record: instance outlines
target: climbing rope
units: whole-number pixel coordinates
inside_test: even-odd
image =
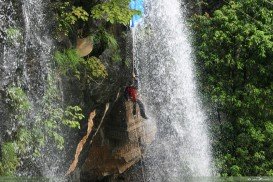
[[[137,64],[135,58],[135,47],[134,49],[135,41],[135,34],[133,29],[132,32],[132,73],[133,75],[137,75]]]
[[[136,77],[138,76],[137,67],[137,62],[135,58],[135,46],[134,48],[135,42],[135,34],[133,28],[131,32],[132,34],[132,74],[135,78]],[[136,138],[138,147],[140,151],[140,158],[141,170],[143,181],[144,182],[146,182],[145,174],[144,169],[143,157],[141,149],[141,143],[140,143],[141,141],[138,135],[138,131],[136,128]],[[137,118],[139,115],[139,113],[137,113]]]

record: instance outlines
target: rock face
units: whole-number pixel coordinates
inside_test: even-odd
[[[117,175],[122,173],[128,169],[140,160],[145,150],[145,147],[150,144],[153,140],[155,135],[156,130],[154,129],[147,131],[145,127],[145,123],[139,114],[139,109],[137,106],[137,115],[133,117],[132,111],[133,107],[133,103],[130,101],[125,101],[121,98],[116,104],[103,128],[101,129],[99,134],[94,138],[94,141],[89,152],[89,154],[82,167],[81,174],[81,181],[92,181],[99,180],[106,176],[113,175]]]
[[[89,37],[85,37],[87,38],[80,38],[82,39],[78,38],[77,40],[76,47],[77,52],[81,58],[82,57],[89,55],[93,49],[93,42],[91,38]]]

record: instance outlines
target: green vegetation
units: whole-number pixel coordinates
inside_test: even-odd
[[[78,79],[83,81],[83,85],[93,80],[101,78],[106,78],[108,74],[105,67],[99,57],[104,51],[108,50],[107,53],[111,60],[117,63],[122,60],[120,47],[115,35],[115,26],[121,25],[124,26],[128,26],[131,18],[134,14],[139,14],[140,12],[130,9],[129,6],[130,0],[113,0],[109,1],[99,1],[91,3],[77,2],[73,2],[68,1],[64,2],[59,1],[55,3],[56,7],[55,9],[57,17],[58,27],[57,31],[58,37],[65,35],[69,37],[72,36],[82,37],[83,35],[92,37],[94,46],[93,52],[89,58],[82,58],[78,56],[75,47],[60,51],[55,52],[55,59],[59,69],[62,74],[68,76],[76,76]]]
[[[63,52],[57,51],[55,54],[55,59],[57,63],[59,69],[61,73],[67,75],[70,73],[74,76],[81,80],[81,79],[86,80],[89,82],[92,80],[102,78],[106,78],[107,74],[107,71],[105,67],[102,63],[101,60],[95,57],[91,57],[86,59],[79,57],[75,49],[69,49],[71,50],[66,50],[62,53]]]
[[[74,75],[76,76],[79,75],[79,70],[78,72],[79,65],[85,61],[85,60],[78,55],[76,50],[74,49],[68,49],[63,52],[57,51],[54,56],[55,59],[57,63],[59,69],[62,74],[67,74],[70,72]]]
[[[2,157],[0,161],[0,175],[14,175],[18,167],[23,164],[17,162],[28,160],[34,162],[37,158],[41,157],[41,151],[46,147],[50,150],[54,151],[54,148],[61,150],[64,148],[64,138],[61,130],[66,127],[75,128],[80,128],[79,122],[84,118],[81,108],[78,106],[69,106],[64,109],[60,106],[58,101],[60,100],[56,85],[52,78],[49,78],[49,83],[47,91],[42,99],[42,108],[34,110],[33,109],[30,102],[22,89],[18,87],[11,87],[8,89],[8,93],[10,100],[9,102],[13,111],[12,121],[14,122],[15,127],[12,131],[10,141],[7,141],[2,147]]]
[[[23,124],[26,119],[26,117],[31,108],[31,105],[26,95],[22,89],[18,87],[10,87],[8,90],[8,94],[11,100],[11,106],[14,108],[16,108],[16,114],[14,118],[19,124]]]
[[[192,26],[195,31],[195,42],[197,61],[197,65],[199,69],[199,76],[201,84],[201,92],[206,94],[204,101],[211,104],[217,112],[217,123],[212,123],[213,131],[215,135],[214,151],[220,172],[224,176],[234,176],[273,175],[273,87],[272,79],[273,67],[272,57],[273,55],[273,37],[272,33],[273,23],[273,4],[266,0],[239,0],[237,1],[230,1],[216,10],[193,18]]]
[[[107,33],[109,32],[104,31],[102,37],[103,42],[105,42],[107,46],[107,48],[111,51],[112,55],[112,61],[117,62],[121,61],[120,50],[118,43],[113,34]]]
[[[108,1],[101,3],[98,4],[92,8],[91,13],[94,19],[103,20],[104,20],[111,23],[112,24],[116,24],[116,23],[125,25],[126,27],[133,15],[141,13],[138,11],[129,9],[128,7],[129,7],[130,0],[110,0],[112,1]]]
[[[54,56],[54,60],[56,64],[57,72],[68,78],[76,77],[82,86],[84,94],[88,94],[93,86],[91,83],[97,86],[99,85],[97,81],[104,80],[109,76],[105,65],[120,64],[122,60],[120,43],[123,38],[118,34],[125,30],[125,26],[129,25],[129,22],[133,14],[139,14],[139,12],[134,10],[129,10],[129,0],[115,0],[90,2],[66,0],[66,1],[57,0],[51,3],[50,7],[54,10],[56,23],[55,37],[58,42],[69,41],[69,46],[65,47],[60,45]],[[38,102],[30,101],[28,95],[22,88],[15,86],[9,87],[6,92],[7,101],[11,113],[4,136],[4,141],[1,145],[0,168],[0,176],[6,176],[15,175],[17,171],[26,168],[35,168],[35,164],[38,160],[61,150],[65,147],[65,139],[63,130],[67,130],[71,128],[79,129],[79,122],[84,118],[80,106],[64,106],[57,87],[57,83],[54,79],[55,75],[48,75],[48,82],[43,94]],[[76,49],[76,38],[91,37],[94,39],[94,51],[89,55],[83,58],[78,55]],[[21,30],[13,27],[6,30],[8,41],[12,43],[23,40]],[[101,60],[106,57],[107,59]]]
[[[0,175],[3,176],[3,175],[6,176],[12,175],[16,169],[19,165],[19,160],[17,156],[15,148],[15,144],[13,143],[8,142],[3,144],[1,152],[2,156],[2,158],[0,162]]]
[[[129,6],[130,0],[112,0],[104,2],[98,1],[95,3],[88,3],[93,5],[91,6],[84,3],[80,6],[78,2],[73,2],[78,5],[75,5],[69,1],[62,2],[58,1],[54,3],[54,8],[56,12],[56,16],[58,24],[58,33],[62,33],[67,36],[71,33],[80,25],[86,25],[92,21],[97,21],[101,23],[106,22],[113,24],[121,24],[125,26],[129,25],[130,20],[134,14],[140,14],[140,11],[130,9]]]
[[[82,63],[82,65],[85,70],[85,77],[89,80],[95,79],[98,78],[104,78],[108,75],[105,67],[102,63],[101,60],[95,57],[91,57]]]
[[[21,33],[20,29],[12,27],[10,29],[9,27],[6,31],[7,39],[9,43],[14,44],[15,42],[19,42],[23,40],[23,37]]]
[[[58,3],[54,4],[58,7],[57,15],[58,27],[58,33],[62,33],[67,36],[73,29],[73,25],[74,25],[78,22],[84,21],[83,22],[89,21],[88,20],[89,16],[88,12],[83,9],[82,7],[78,7],[72,6],[70,2],[66,2],[62,3]]]

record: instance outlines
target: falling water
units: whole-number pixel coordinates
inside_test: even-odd
[[[1,31],[3,42],[1,46],[2,49],[1,54],[1,66],[3,69],[1,76],[1,86],[4,87],[15,81],[21,86],[25,87],[30,91],[32,95],[37,97],[41,95],[44,89],[44,85],[48,73],[50,69],[49,63],[51,59],[53,44],[50,38],[49,33],[50,30],[45,21],[46,16],[43,7],[49,2],[38,0],[8,1],[2,0],[0,1],[1,7],[1,27]],[[21,77],[14,80],[16,76]]]
[[[13,86],[22,88],[26,94],[33,108],[24,122],[31,127],[34,122],[38,120],[41,114],[45,112],[41,101],[47,90],[49,79],[54,70],[52,70],[52,54],[54,49],[54,45],[51,34],[52,26],[49,22],[54,22],[49,18],[50,14],[47,7],[51,2],[48,0],[0,0],[0,69],[0,94],[6,92],[8,88]],[[60,160],[62,160],[60,156],[58,156],[58,152],[54,153],[51,148],[50,143],[46,143],[42,151],[43,152],[38,159],[32,156],[30,165],[25,164],[26,168],[21,169],[18,175],[28,176],[37,175],[48,176],[53,176],[57,175]],[[8,107],[0,95],[0,129],[2,133],[0,133],[0,144],[2,143],[4,135],[6,135],[3,131],[7,131],[8,134],[16,131],[17,125],[10,125],[17,122],[4,122],[10,117],[6,114],[10,112],[6,109]],[[59,103],[52,103],[53,105]]]
[[[193,62],[192,48],[189,39],[190,35],[183,12],[187,11],[178,0],[156,0],[158,1],[147,0],[145,6],[145,11],[144,22],[137,27],[134,36],[134,47],[135,59],[138,63],[139,73],[141,80],[141,90],[142,98],[145,102],[150,116],[157,122],[158,131],[157,138],[153,145],[149,150],[145,158],[145,172],[150,181],[167,181],[180,180],[185,177],[190,177],[211,176],[211,164],[210,145],[205,116],[201,108],[197,94],[197,90],[194,75],[195,72]]]

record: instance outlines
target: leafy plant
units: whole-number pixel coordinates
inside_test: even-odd
[[[61,130],[66,126],[72,128],[79,128],[80,126],[79,122],[84,118],[84,116],[80,107],[78,106],[69,106],[65,109],[61,107],[60,102],[60,100],[56,82],[54,81],[52,76],[49,76],[48,81],[48,87],[46,92],[43,98],[43,102],[44,108],[43,113],[40,114],[40,121],[42,121],[39,125],[44,123],[45,132],[52,138],[48,140],[54,139],[52,140],[56,142],[58,150],[59,149],[63,149],[64,145],[64,139],[62,135],[61,134]]]
[[[192,27],[194,31],[196,54],[197,58],[196,63],[199,69],[200,89],[206,96],[205,98],[207,102],[215,107],[218,114],[219,125],[214,146],[216,156],[220,161],[221,166],[220,171],[222,175],[250,176],[271,174],[270,170],[273,166],[272,140],[273,106],[273,87],[272,80],[273,64],[272,60],[273,50],[273,38],[272,34],[273,14],[273,10],[267,6],[265,1],[255,0],[244,1],[244,0],[230,1],[219,9],[215,10],[212,14],[207,14],[193,17]]]
[[[62,74],[68,74],[70,71],[73,75],[77,76],[79,75],[79,71],[78,68],[81,63],[84,62],[84,59],[80,57],[75,49],[68,49],[63,52],[57,51],[54,56],[55,59],[58,65],[58,67]]]
[[[80,21],[86,22],[87,20],[88,22],[89,16],[88,12],[83,9],[83,7],[79,6],[77,7],[70,4],[72,3],[68,2],[63,2],[65,3],[58,3],[57,7],[58,7],[57,15],[58,29],[59,32],[62,33],[67,36],[72,29],[73,29],[73,25]]]
[[[130,0],[112,0],[108,1],[98,4],[92,8],[91,13],[93,18],[96,19],[100,20],[104,20],[111,23],[112,24],[122,24],[126,26],[128,25],[132,16],[136,14],[140,14],[140,12],[135,10],[130,9],[129,6]]]
[[[15,148],[15,144],[11,142],[7,142],[2,145],[1,155],[2,153],[2,158],[0,162],[0,176],[9,176],[14,175],[15,172],[20,163],[19,164],[19,160],[17,156]]]
[[[27,115],[31,108],[31,105],[27,97],[27,96],[21,88],[17,87],[9,87],[7,91],[8,95],[11,100],[11,104],[13,108],[16,108],[16,112],[15,119],[18,123],[23,124],[24,124],[24,120],[26,120]]]
[[[85,78],[86,76],[88,80],[90,80],[98,78],[106,78],[108,74],[107,75],[107,71],[105,67],[98,58],[94,57],[90,57],[85,61],[83,62],[83,66],[84,66],[86,70],[85,74],[86,72]]]
[[[79,128],[80,126],[79,121],[84,118],[81,108],[78,106],[68,106],[65,110],[60,104],[60,100],[58,91],[55,80],[50,75],[48,78],[48,85],[44,97],[41,99],[42,107],[34,111],[32,108],[27,96],[21,88],[17,87],[11,87],[8,89],[9,101],[14,112],[12,121],[14,121],[14,127],[11,140],[7,145],[2,147],[2,155],[4,156],[0,161],[0,173],[9,175],[15,172],[17,167],[23,164],[20,163],[16,161],[26,160],[26,159],[31,161],[44,156],[41,156],[41,152],[50,144],[50,149],[46,151],[54,151],[54,147],[60,150],[64,149],[64,139],[62,129],[67,127],[72,128]],[[27,114],[31,112],[33,114]],[[9,155],[5,154],[9,152]]]
[[[64,115],[62,120],[63,124],[72,128],[76,128],[80,129],[80,126],[79,121],[81,121],[84,117],[84,115],[82,113],[82,109],[78,106],[73,106],[75,107],[69,106],[68,106],[64,112]]]
[[[70,73],[70,72],[80,80],[82,76],[84,80],[91,80],[101,78],[105,78],[107,75],[107,71],[105,67],[98,58],[94,57],[91,57],[85,60],[84,58],[79,57],[79,56],[76,51],[77,50],[73,50],[69,49],[71,50],[67,50],[62,53],[58,51],[55,54],[55,59],[61,72],[61,73],[66,74]]]
[[[23,40],[23,37],[21,32],[20,29],[12,27],[13,28],[8,28],[6,31],[7,38],[8,42],[12,43],[19,42]]]
[[[111,57],[114,62],[118,62],[121,61],[120,50],[118,43],[114,35],[109,33],[105,31],[104,34],[103,38],[107,45],[107,47],[111,52]]]
[[[18,111],[29,111],[31,106],[26,94],[24,92],[21,88],[17,87],[9,87],[7,92],[9,96],[12,101],[12,106],[17,108],[18,109],[20,110]]]

